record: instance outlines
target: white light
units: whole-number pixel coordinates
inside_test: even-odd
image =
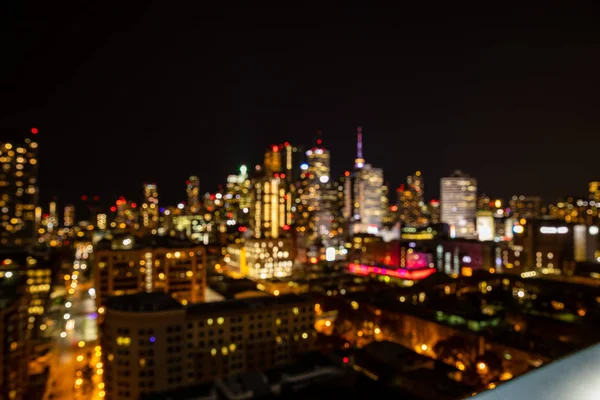
[[[471,257],[466,255],[467,256],[463,256],[462,261],[465,263],[471,263],[472,260]]]
[[[61,332],[60,337],[62,338],[66,338],[67,334],[66,332]]]
[[[249,211],[250,210],[246,207],[242,209],[243,213],[248,213]]]
[[[326,261],[330,262],[335,261],[335,254],[336,256],[335,248],[331,247],[328,247],[326,250]]]
[[[164,214],[167,216],[170,215],[170,210],[165,210]]]
[[[125,247],[126,246],[130,245],[132,241],[130,240],[132,239],[127,238],[123,240],[122,243]]]
[[[70,319],[70,314],[66,313],[63,315],[64,320],[66,320]]]
[[[66,308],[70,308],[72,305],[72,303],[70,302],[66,302],[65,305]]]
[[[10,271],[8,271],[5,273],[5,277],[7,278],[11,278],[13,275],[14,274]]]
[[[355,165],[359,168],[361,168],[365,165],[361,162],[360,162]]]
[[[327,183],[329,181],[329,177],[324,175],[325,176],[321,176],[319,179],[321,183]]]
[[[598,234],[600,229],[596,226],[590,226],[589,229],[589,234],[592,235],[596,235]]]
[[[304,163],[300,165],[300,169],[304,171],[307,170],[308,170],[309,167],[308,164]]]
[[[180,210],[184,208],[184,204],[183,203],[179,203],[177,207],[179,208],[177,209],[181,209]]]
[[[96,293],[94,288],[90,288],[88,291],[89,295],[92,297],[93,297],[97,294]]]
[[[543,234],[561,234],[569,232],[567,227],[541,227],[539,231]]]
[[[513,228],[513,232],[519,234],[524,232],[524,227],[521,225],[515,225]]]

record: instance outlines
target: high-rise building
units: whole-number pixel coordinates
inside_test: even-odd
[[[33,242],[35,233],[35,209],[38,203],[38,161],[37,156],[38,144],[33,137],[28,137],[22,142],[0,140],[0,245],[23,245]],[[33,127],[30,134],[35,135],[39,132]]]
[[[162,291],[171,295],[183,303],[200,301],[204,299],[204,295],[206,283],[206,251],[204,246],[187,241],[176,241],[167,237],[149,236],[138,238],[128,235],[116,237],[111,240],[105,239],[98,243],[95,258],[97,263],[96,278],[97,303],[100,308],[108,296],[137,293],[144,291]]]
[[[249,223],[250,211],[252,207],[252,203],[251,182],[248,175],[247,166],[243,165],[240,168],[240,173],[237,175],[229,175],[227,178],[227,183],[226,192],[224,196],[225,206],[226,212],[231,214],[232,219],[239,225],[246,225]]]
[[[250,221],[250,225],[253,231],[253,236],[258,239],[263,238],[278,238],[282,230],[288,231],[292,222],[291,207],[292,201],[288,183],[277,173],[271,177],[266,176],[255,179],[253,187],[253,202],[252,217]]]
[[[416,171],[414,174],[407,177],[407,187],[401,185],[397,190],[397,202],[399,218],[403,225],[408,226],[424,226],[428,224],[427,211],[427,206],[424,199],[424,186],[422,174],[420,171]]]
[[[168,296],[158,293],[140,293],[136,295],[113,297],[108,300],[101,335],[105,390],[107,399],[139,399],[151,393],[201,384],[245,372],[262,371],[294,362],[303,354],[315,350],[314,305],[309,297],[294,295],[259,297],[212,303],[191,304],[184,307]]]
[[[357,234],[362,233],[377,234],[383,225],[383,214],[385,191],[383,179],[383,169],[375,168],[365,162],[362,151],[362,130],[359,126],[357,136],[357,157],[355,161],[355,170],[350,179],[346,181],[345,200],[345,215],[350,221],[352,234]]]
[[[200,210],[200,204],[199,197],[200,187],[199,178],[196,176],[190,176],[186,183],[187,185],[187,193],[188,201],[187,205],[191,213],[198,213]]]
[[[74,225],[75,217],[75,206],[71,204],[64,206],[63,221],[63,225],[66,227],[71,227]]]
[[[589,196],[589,200],[595,201],[596,203],[600,202],[600,181],[592,181],[588,183]]]
[[[542,199],[536,196],[524,196],[522,195],[518,196],[514,195],[510,200],[509,205],[512,215],[516,219],[524,218],[527,219],[537,219],[541,217]]]
[[[476,232],[475,221],[476,223],[477,195],[477,183],[476,179],[468,176],[459,171],[455,171],[450,177],[441,178],[441,222],[450,225],[450,237],[469,238],[475,238]]]
[[[156,233],[157,231],[159,220],[159,215],[158,196],[157,185],[154,183],[150,184],[146,183],[144,185],[144,201],[142,204],[140,212],[142,220],[142,227],[152,231],[152,233]]]

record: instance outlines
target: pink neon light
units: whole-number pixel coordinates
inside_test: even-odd
[[[371,274],[382,275],[412,280],[422,280],[435,273],[435,268],[430,268],[417,270],[395,269],[396,270],[351,263],[348,267],[349,271],[361,275],[367,275]]]

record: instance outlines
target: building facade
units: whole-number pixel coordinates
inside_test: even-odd
[[[38,132],[35,127],[31,131],[32,136],[28,137],[22,141],[0,141],[0,245],[23,245],[33,243],[37,229],[35,222],[35,210],[38,203],[38,143],[35,136]]]
[[[308,297],[290,295],[194,304],[184,308],[170,297],[163,294],[141,293],[137,295],[114,297],[108,300],[106,313],[101,333],[106,399],[138,399],[141,395],[208,382],[237,373],[251,371],[261,371],[290,363],[302,354],[314,350],[314,305]]]
[[[459,171],[455,171],[451,176],[441,179],[441,222],[450,225],[450,236],[461,238],[475,238],[476,230],[477,188],[477,181]]]

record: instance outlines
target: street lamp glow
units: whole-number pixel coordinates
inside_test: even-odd
[[[66,338],[67,334],[66,332],[61,332],[60,337],[62,338]]]
[[[70,308],[72,305],[72,303],[70,302],[66,302],[65,305],[66,308]]]
[[[63,316],[64,320],[68,320],[70,319],[70,315],[69,313],[65,313]]]

